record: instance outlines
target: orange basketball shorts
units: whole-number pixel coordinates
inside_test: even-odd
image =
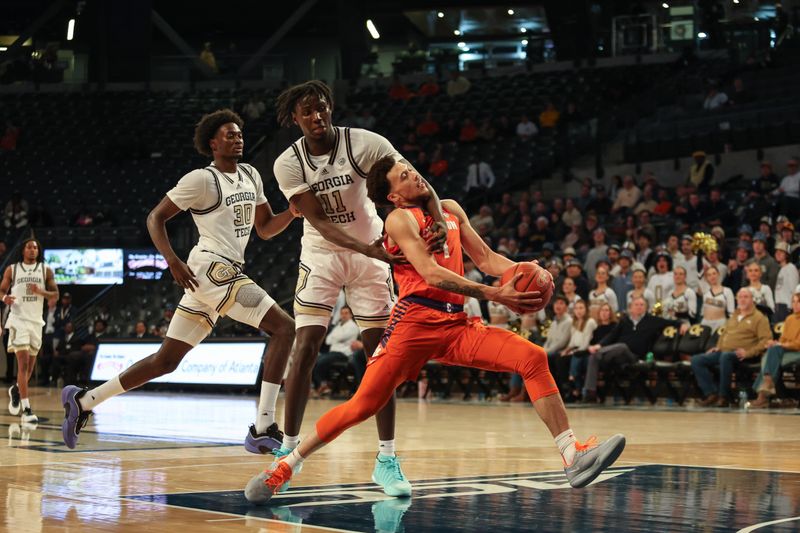
[[[443,364],[470,367],[493,371],[519,373],[523,378],[531,401],[559,392],[549,369],[545,351],[540,347],[507,330],[485,326],[478,321],[468,319],[464,313],[451,314],[416,304],[402,301],[396,305],[381,343],[368,362],[366,371],[358,390],[350,400],[330,410],[317,422],[316,431],[323,441],[330,442],[347,429],[374,415],[388,402],[397,387],[405,381],[416,379],[427,360],[437,360]]]

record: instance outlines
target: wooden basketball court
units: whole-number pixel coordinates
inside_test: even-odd
[[[354,428],[309,460],[287,494],[274,498],[269,507],[251,506],[241,494],[248,478],[267,465],[271,456],[260,457],[245,452],[241,442],[255,412],[256,397],[134,392],[109,401],[98,409],[73,452],[61,442],[60,424],[63,414],[56,389],[34,389],[32,405],[42,420],[35,429],[19,427],[19,418],[0,414],[4,446],[0,449],[0,530],[15,532],[62,531],[194,531],[265,531],[294,532],[339,531],[796,531],[800,530],[800,417],[797,410],[763,413],[682,408],[569,408],[570,422],[580,440],[594,433],[600,440],[618,431],[627,435],[628,445],[619,462],[585,490],[568,489],[555,444],[529,404],[399,402],[397,440],[404,470],[414,485],[414,498],[403,500],[387,498],[370,480],[378,440],[373,422]],[[312,400],[307,411],[305,430],[336,401]]]

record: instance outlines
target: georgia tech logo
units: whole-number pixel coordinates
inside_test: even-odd
[[[696,337],[701,335],[703,331],[703,326],[699,324],[694,324],[689,330],[689,334],[692,336]]]
[[[207,273],[208,278],[216,285],[223,285],[231,282],[239,277],[241,273],[241,269],[235,265],[231,265],[219,262],[213,262],[210,267]]]

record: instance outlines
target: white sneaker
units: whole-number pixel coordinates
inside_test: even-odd
[[[21,422],[24,424],[38,424],[38,418],[32,411],[30,407],[24,409],[21,415]]]
[[[16,383],[8,389],[9,399],[8,409],[10,414],[15,416],[20,414],[21,408],[21,401],[18,387]]]

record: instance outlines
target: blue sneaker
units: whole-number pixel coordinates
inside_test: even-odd
[[[273,423],[262,433],[256,433],[255,425],[250,424],[248,433],[245,440],[244,447],[248,452],[256,454],[267,454],[272,453],[272,451],[281,447],[283,438],[283,433],[278,428],[277,423]]]
[[[68,448],[73,449],[76,447],[80,431],[87,423],[92,411],[84,411],[77,399],[81,398],[88,390],[72,385],[63,387],[61,397],[62,403],[65,409],[65,417],[62,426],[62,435],[64,442]]]
[[[412,502],[411,498],[398,498],[394,499],[389,499],[377,502],[371,508],[374,520],[374,528],[377,533],[395,533],[401,531],[402,521],[403,516],[410,507]]]
[[[275,458],[273,462],[270,466],[269,470],[275,470],[277,467],[280,459],[290,454],[293,450],[285,447],[281,444],[280,448],[274,449],[271,451]],[[290,481],[287,481],[278,487],[277,493],[284,493],[290,488]],[[303,466],[303,462],[299,462],[294,468],[292,474],[295,475],[300,473]]]
[[[389,457],[378,455],[376,458],[374,470],[372,474],[372,480],[383,488],[384,493],[389,496],[396,497],[409,497],[412,493],[412,487],[402,471],[398,457]]]

